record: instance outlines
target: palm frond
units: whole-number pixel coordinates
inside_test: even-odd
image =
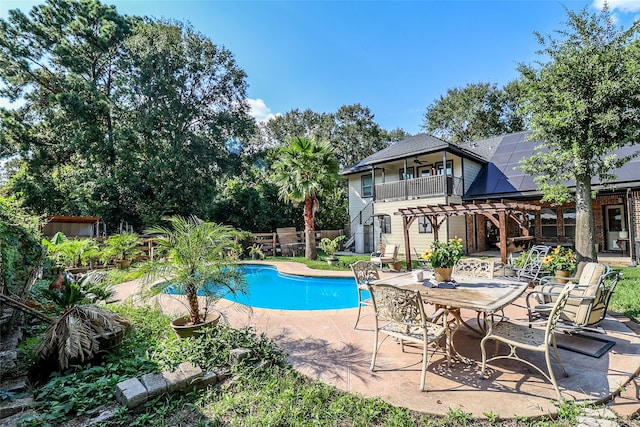
[[[71,362],[83,362],[95,356],[100,349],[99,337],[121,332],[131,324],[118,314],[94,305],[85,305],[83,306],[74,306],[66,310],[49,328],[37,352],[38,356],[43,359],[50,359],[57,358],[58,364],[61,371],[67,369]]]

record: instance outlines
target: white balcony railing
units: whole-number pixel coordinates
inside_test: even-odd
[[[375,185],[375,201],[379,201],[400,200],[409,198],[413,198],[437,196],[462,196],[463,190],[462,178],[441,175],[418,178]]]

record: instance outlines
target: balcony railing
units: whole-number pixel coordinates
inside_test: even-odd
[[[441,175],[418,178],[375,185],[375,201],[382,201],[401,200],[410,198],[414,198],[438,196],[463,196],[463,185],[462,178]]]

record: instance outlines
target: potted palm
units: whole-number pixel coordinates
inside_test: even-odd
[[[108,237],[105,241],[105,246],[102,252],[102,257],[105,262],[113,261],[118,268],[128,268],[130,265],[133,259],[142,254],[142,252],[139,248],[142,242],[136,233],[124,232]]]
[[[147,297],[169,292],[186,296],[182,301],[189,313],[174,320],[170,323],[178,335],[182,337],[188,336],[205,326],[213,326],[219,322],[220,313],[212,309],[219,299],[230,293],[234,295],[246,292],[246,280],[237,267],[229,258],[230,248],[238,248],[235,238],[236,232],[232,227],[203,221],[195,216],[186,217],[175,216],[168,218],[170,227],[159,226],[148,229],[146,233],[153,235],[152,239],[157,246],[158,255],[143,265]]]
[[[340,235],[333,239],[325,238],[321,239],[320,244],[320,248],[324,251],[327,256],[327,261],[329,265],[333,265],[338,262],[338,258],[335,254],[338,248],[340,243],[345,237],[344,235]]]

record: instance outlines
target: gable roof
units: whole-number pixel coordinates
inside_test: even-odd
[[[533,180],[533,176],[525,174],[520,167],[521,159],[532,156],[536,151],[536,147],[541,145],[541,141],[528,141],[531,131],[523,131],[476,142],[472,145],[482,146],[486,144],[495,144],[494,148],[487,151],[493,151],[489,162],[482,169],[464,196],[464,200],[477,199],[488,199],[522,197],[538,197],[542,195]],[[640,186],[640,158],[636,157],[617,170],[612,172],[618,177],[614,183],[610,183],[609,187],[623,188]],[[614,151],[619,157],[631,155],[637,151],[639,147],[625,147]],[[601,182],[595,177],[591,184],[596,188],[603,187]],[[575,187],[574,181],[566,184],[570,187]]]
[[[471,158],[485,165],[491,156],[486,156],[486,150],[478,150],[478,152],[444,141],[429,134],[418,134],[404,139],[393,144],[352,165],[345,167],[339,174],[346,175],[370,170],[372,166],[388,162],[417,156],[444,150],[454,153],[461,156]]]

